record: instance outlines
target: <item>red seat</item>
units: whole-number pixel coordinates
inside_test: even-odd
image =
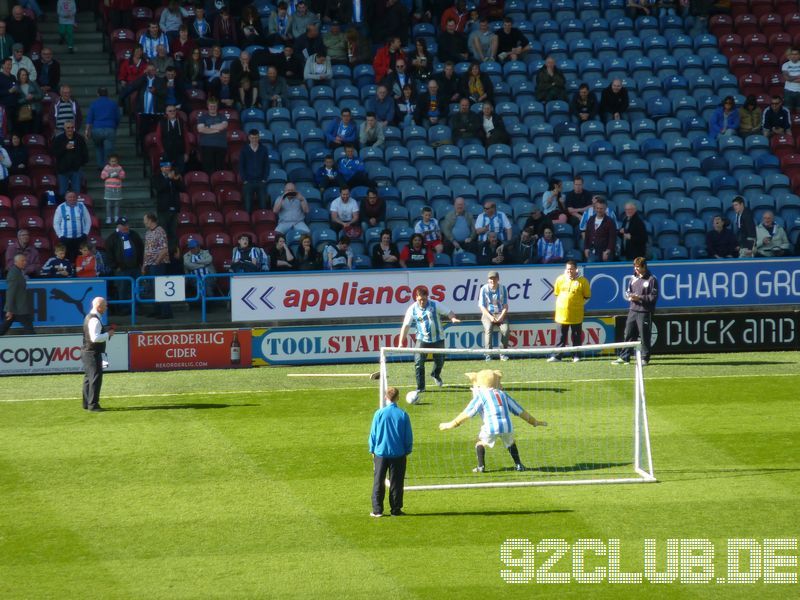
[[[0,195],[0,218],[5,217],[13,217],[13,205],[11,199],[6,196]]]
[[[47,143],[45,137],[39,134],[27,134],[21,139],[28,150],[28,154],[34,153],[47,152]]]
[[[154,20],[153,12],[149,7],[137,6],[131,9],[131,13],[133,18],[133,28],[137,30],[140,29],[145,28]],[[140,36],[137,36],[137,41]]]
[[[797,0],[774,0],[775,11],[779,14],[785,17],[787,15],[797,12],[798,5],[797,4]]]
[[[199,89],[192,88],[188,90],[186,94],[189,105],[193,110],[204,108],[206,104],[207,97],[204,91]]]
[[[774,54],[768,53],[763,53],[756,56],[754,61],[756,72],[765,79],[776,73],[780,73],[780,64],[778,59]]]
[[[52,246],[48,237],[44,235],[32,235],[30,239],[30,243],[36,248],[41,251],[50,251]]]
[[[768,43],[767,36],[762,33],[756,33],[743,36],[743,44],[746,52],[755,57],[757,55],[764,53],[768,51]]]
[[[752,95],[756,95],[763,92],[763,81],[760,75],[751,73],[751,74],[744,75],[739,78],[739,86],[743,95],[747,96]]]
[[[781,157],[781,167],[784,173],[790,176],[797,173],[800,173],[800,154],[796,153],[791,153],[785,155]]]
[[[32,232],[36,232],[38,234],[43,235],[45,231],[45,223],[41,216],[37,214],[35,215],[17,216],[18,226],[20,228],[24,228],[28,229]]]
[[[5,256],[5,252],[7,247],[13,245],[17,242],[17,236],[15,230],[5,229],[0,228],[0,255]]]
[[[756,16],[756,17],[760,17],[772,12],[773,8],[773,0],[750,0],[750,12]]]
[[[91,213],[94,206],[93,200],[89,194],[82,192],[77,195],[77,200],[82,203],[88,208]]]
[[[770,144],[773,153],[780,158],[784,155],[795,153],[795,141],[792,135],[788,134],[782,135],[773,135],[771,139]]]
[[[792,38],[788,33],[784,32],[776,33],[769,36],[769,44],[771,53],[778,57],[783,57],[792,45]]]
[[[235,209],[225,214],[225,221],[229,232],[235,239],[242,231],[251,231],[251,225],[249,213],[241,210]]]
[[[793,12],[785,15],[783,20],[784,26],[784,30],[794,38],[796,36],[800,33],[800,13],[796,10]],[[795,39],[795,45],[797,42]]]
[[[184,235],[190,233],[198,231],[197,220],[194,214],[195,213],[183,211],[177,216],[177,235],[179,238]]]
[[[232,256],[232,248],[230,247],[213,247],[209,250],[212,257],[212,263],[217,273],[229,272],[230,268]],[[226,279],[218,279],[217,282],[218,285],[226,281]]]
[[[26,175],[17,174],[9,176],[8,181],[8,194],[13,197],[22,194],[33,192],[33,185],[31,179]]]
[[[262,232],[258,236],[258,245],[266,251],[271,250],[274,246],[277,238],[278,232],[272,230]]]
[[[241,192],[237,189],[231,189],[221,188],[221,193],[217,195],[221,203],[221,207],[224,212],[231,210],[242,209],[242,201]]]
[[[48,190],[52,190],[54,191],[58,189],[57,179],[54,174],[44,173],[33,178],[33,182],[34,192],[39,196]]]
[[[228,146],[226,161],[231,167],[238,165],[239,157],[242,148],[247,142],[247,136],[245,132],[238,128],[233,129],[229,128],[227,136]]]
[[[198,222],[204,235],[208,235],[210,233],[224,232],[224,219],[221,213],[215,210],[211,210],[198,213]]]
[[[231,237],[228,233],[222,232],[214,233],[207,235],[205,241],[205,246],[209,249],[222,246],[228,249],[229,253],[232,244]]]
[[[783,22],[781,15],[773,12],[760,16],[759,21],[760,32],[769,37],[777,33],[780,33],[784,31]]]
[[[734,25],[732,17],[728,15],[715,15],[709,18],[709,29],[712,34],[719,38],[734,31]]]
[[[16,232],[17,227],[17,223],[16,219],[12,216],[4,216],[0,218],[0,230],[8,230]],[[16,233],[13,234],[16,236]]]
[[[97,231],[90,232],[90,233],[87,237],[87,241],[94,246],[94,248],[101,250],[105,250],[105,241],[101,234],[98,229]]]
[[[735,33],[730,33],[723,36],[719,39],[719,43],[720,51],[727,57],[742,53],[744,49],[743,41],[741,36]]]
[[[211,173],[210,182],[212,190],[216,191],[220,186],[231,187],[238,187],[238,180],[236,174],[230,170],[222,170]]]
[[[744,75],[755,72],[753,58],[748,54],[741,54],[734,55],[729,58],[729,67],[733,75],[738,78]]]
[[[34,209],[38,212],[40,205],[38,198],[34,195],[30,193],[25,193],[14,196],[13,204],[15,211],[22,209]]]
[[[216,194],[207,190],[205,191],[197,191],[190,194],[191,200],[191,204],[195,212],[198,213],[206,211],[213,211],[218,208],[218,204]]]
[[[784,83],[782,75],[779,73],[775,73],[764,79],[764,85],[766,92],[769,96],[782,96],[784,91]]]
[[[255,225],[261,225],[268,224],[272,225],[272,229],[277,223],[277,216],[272,210],[266,209],[259,209],[254,211],[251,218],[251,222]]]
[[[759,32],[759,27],[757,17],[751,14],[743,14],[734,18],[734,30],[740,35],[744,36]]]
[[[740,15],[746,14],[750,12],[748,0],[730,0],[731,13],[734,18]]]
[[[187,193],[191,196],[194,192],[207,191],[210,189],[208,174],[202,171],[192,171],[184,174],[184,183]]]
[[[185,192],[180,192],[179,194],[180,212],[194,212],[191,205],[190,196]]]

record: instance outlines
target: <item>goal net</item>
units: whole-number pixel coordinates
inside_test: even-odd
[[[655,482],[653,470],[647,420],[643,374],[639,342],[561,348],[513,349],[487,351],[493,360],[485,361],[485,350],[382,348],[380,362],[380,403],[388,386],[399,388],[398,401],[410,415],[414,434],[414,449],[409,457],[406,476],[406,490],[488,487]],[[455,419],[473,397],[470,381],[465,374],[489,368],[502,371],[502,388],[536,419],[548,423],[547,427],[534,427],[517,416],[511,416],[515,441],[524,470],[518,471],[502,440],[498,439],[493,448],[486,448],[485,472],[472,472],[477,464],[475,446],[483,421],[480,413],[455,429],[439,432],[438,424]],[[414,354],[425,353],[426,390],[414,404],[407,403],[407,393],[415,391]],[[431,377],[433,354],[444,354],[446,359],[442,374],[443,386],[438,387]],[[615,351],[626,347],[633,349],[633,358],[629,365],[611,365]],[[564,360],[547,362],[551,355]],[[577,350],[580,362],[571,360]],[[500,355],[506,355],[508,360],[500,361]]]

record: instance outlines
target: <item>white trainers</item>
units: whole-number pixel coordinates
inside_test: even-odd
[[[490,362],[492,359],[491,355],[486,354],[484,358],[485,361]]]
[[[562,360],[558,357],[556,356],[552,356],[547,359],[548,364],[549,363],[561,362],[560,361]]]
[[[383,517],[383,513],[375,513],[371,512],[370,515],[370,517],[377,518],[379,518]]]
[[[443,386],[443,382],[441,378],[431,375],[433,376],[431,376],[435,383],[438,387],[442,387]]]
[[[509,360],[509,357],[506,355],[500,355],[500,360],[504,362]]]
[[[628,361],[623,360],[620,356],[616,360],[612,361],[611,365],[625,365],[629,364]]]
[[[485,469],[485,467],[478,466],[478,467],[473,468],[472,471],[474,473],[483,473]]]
[[[576,356],[575,355],[572,359],[573,364],[574,363],[577,363],[581,361],[580,357]]]

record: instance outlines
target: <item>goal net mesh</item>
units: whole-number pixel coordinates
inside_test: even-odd
[[[406,477],[406,489],[439,489],[453,487],[493,487],[595,483],[620,483],[654,481],[650,450],[640,355],[635,344],[605,344],[580,347],[580,362],[572,362],[573,349],[519,349],[503,351],[510,360],[499,361],[501,351],[491,351],[493,361],[484,361],[484,350],[444,350],[446,361],[442,373],[443,387],[437,387],[430,375],[433,366],[431,350],[425,351],[426,390],[415,404],[407,404],[406,395],[416,389],[414,373],[414,349],[385,347],[381,352],[381,399],[387,386],[394,386],[400,390],[398,402],[410,415],[414,434],[414,449],[409,458]],[[465,374],[488,368],[502,371],[502,388],[536,419],[548,422],[548,427],[535,427],[512,415],[515,439],[525,471],[516,471],[514,462],[500,439],[486,451],[486,469],[482,474],[471,471],[477,465],[475,443],[483,422],[480,413],[453,430],[439,432],[438,423],[453,420],[472,399],[471,383]],[[629,365],[611,365],[615,350],[627,345],[634,349],[634,358]],[[551,356],[562,358],[556,362],[546,361]]]

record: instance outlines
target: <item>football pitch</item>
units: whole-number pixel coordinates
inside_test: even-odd
[[[366,446],[370,423],[378,402],[378,382],[367,377],[376,365],[354,365],[105,375],[102,402],[106,413],[88,414],[80,408],[81,375],[2,378],[0,388],[0,598],[342,598],[602,598],[797,598],[800,594],[797,540],[800,536],[800,353],[794,352],[658,356],[644,372],[654,471],[659,483],[448,490],[406,492],[404,517],[369,518],[373,466]],[[445,436],[457,470],[474,462],[471,438],[480,426],[474,421],[462,426],[463,440],[434,430],[435,390],[423,405],[403,406],[411,415],[418,451],[410,458],[409,477],[433,436]],[[600,358],[576,364],[539,364],[535,382],[544,390],[587,375],[606,374],[597,389],[629,375]],[[536,445],[548,434],[567,447],[576,444],[577,420],[590,433],[592,418],[573,409],[554,422],[535,405],[526,407],[538,418],[552,421],[550,429],[536,430],[517,420],[514,425]],[[450,361],[443,372],[446,388],[464,384],[463,373],[486,364]],[[490,466],[509,462],[505,451],[497,447],[486,454]],[[319,373],[364,374],[357,377],[305,377]],[[547,475],[533,470],[526,477]]]

